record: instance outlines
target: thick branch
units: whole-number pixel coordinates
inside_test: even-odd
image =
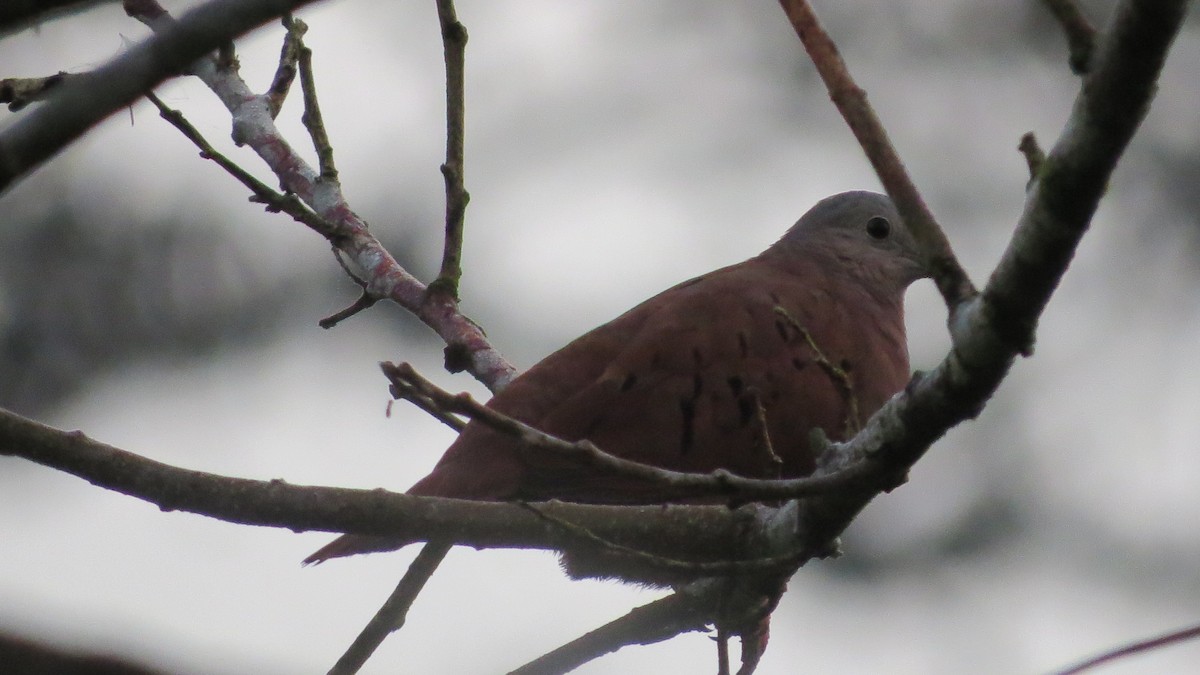
[[[94,125],[112,113],[131,104],[140,96],[167,78],[185,70],[189,64],[227,41],[313,0],[212,0],[186,13],[182,18],[91,73],[81,74],[66,81],[44,103],[0,134],[0,194],[26,174],[52,157]]]
[[[982,293],[965,305],[951,324],[953,347],[948,356],[929,374],[918,374],[904,392],[890,400],[852,441],[836,446],[836,466],[872,457],[886,473],[902,474],[948,429],[977,414],[1002,381],[1018,354],[1029,351],[1037,320],[1065,272],[1122,152],[1132,137],[1150,103],[1166,54],[1183,20],[1187,1],[1127,0],[1118,7],[1083,84],[1065,131],[1050,153],[1026,198],[1026,206],[1011,243]],[[808,534],[825,538],[837,536],[872,496],[850,493],[812,498],[801,504]]]
[[[598,542],[607,542],[618,555],[624,548],[638,551],[639,562],[653,564],[656,555],[664,567],[693,569],[704,574],[780,568],[807,554],[778,548],[785,540],[771,533],[789,528],[788,520],[778,518],[772,510],[750,505],[734,510],[717,506],[602,506],[552,502],[530,505],[412,496],[385,491],[290,485],[282,480],[262,481],[228,477],[166,465],[90,439],[80,432],[63,432],[0,409],[0,455],[14,455],[81,477],[93,484],[153,503],[165,511],[186,511],[234,523],[287,528],[297,532],[313,530],[387,536],[414,542],[438,539],[483,548],[491,547],[566,550],[582,547],[595,553]],[[739,542],[745,542],[743,558],[730,557]]]

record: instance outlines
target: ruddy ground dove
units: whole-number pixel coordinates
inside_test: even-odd
[[[530,368],[487,403],[491,408],[566,440],[588,439],[612,455],[678,471],[705,472],[723,468],[747,477],[802,477],[814,471],[816,458],[809,446],[809,431],[818,426],[831,439],[844,439],[905,384],[910,375],[903,317],[903,294],[912,281],[926,276],[915,242],[887,196],[861,191],[838,194],[818,202],[781,239],[758,256],[678,284],[582,336]],[[660,488],[520,447],[514,438],[471,421],[429,474],[410,488],[409,494],[488,500],[558,500],[610,504],[661,502]],[[396,549],[403,544],[383,537],[344,535],[313,554],[305,563],[358,553]]]

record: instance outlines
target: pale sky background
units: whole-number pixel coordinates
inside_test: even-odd
[[[1036,356],[1019,364],[980,418],[953,431],[915,468],[910,483],[873,503],[843,540],[847,556],[800,570],[777,612],[761,673],[1040,673],[1118,644],[1200,621],[1200,216],[1200,27],[1194,17],[1172,51],[1159,96],[1039,330]],[[468,31],[467,222],[463,308],[520,368],[673,283],[760,252],[820,197],[878,185],[774,2],[463,0],[457,6]],[[164,229],[213,242],[212,266],[187,253],[146,269],[137,286],[165,292],[181,312],[247,307],[252,326],[200,349],[165,351],[153,345],[82,376],[29,415],[164,462],[222,474],[302,483],[402,490],[427,472],[452,437],[448,430],[403,404],[384,417],[387,393],[377,362],[406,359],[450,389],[484,393],[475,381],[440,370],[441,345],[399,310],[381,306],[328,332],[315,323],[357,297],[319,236],[247,202],[245,192],[143,103],[115,116],[0,200],[0,232],[9,237],[69,211],[100,239],[154,237]],[[72,647],[113,651],[180,673],[324,673],[391,590],[416,549],[301,568],[298,561],[330,537],[239,526],[153,507],[22,460],[0,457],[0,630]],[[910,0],[890,4],[815,2],[977,284],[985,282],[1021,210],[1027,169],[1015,148],[1022,132],[1033,130],[1047,147],[1057,137],[1077,89],[1062,39],[1037,2]],[[442,51],[433,2],[343,0],[305,10],[323,108],[348,200],[414,273],[429,281],[440,256],[444,130]],[[609,583],[567,581],[549,553],[456,551],[432,580],[401,633],[386,642],[365,673],[499,673],[663,594]],[[92,69],[147,32],[113,5],[0,40],[0,77]],[[713,644],[701,633],[595,660],[578,673],[713,673]],[[244,165],[274,183],[255,156],[230,144],[228,117],[198,81],[165,84],[159,94]],[[909,292],[913,367],[931,368],[945,353],[944,309],[926,282]],[[243,75],[258,90],[270,83],[283,30],[273,25],[238,43]],[[1125,661],[1103,673],[1194,672],[1200,668],[1200,642]],[[71,273],[40,266],[29,270],[63,298],[46,304],[47,313],[81,297]],[[23,328],[13,285],[0,277],[0,337]],[[298,86],[279,119],[292,144],[312,154],[299,120]],[[96,340],[140,318],[94,306]],[[41,256],[9,250],[0,264]],[[1109,3],[1083,3],[1099,22]],[[0,127],[21,116],[3,111]]]

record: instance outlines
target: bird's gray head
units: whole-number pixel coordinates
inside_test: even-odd
[[[813,256],[833,261],[846,268],[901,291],[915,280],[930,276],[923,264],[917,244],[889,198],[885,195],[864,191],[851,191],[827,197],[816,204],[777,242],[764,254],[777,257],[784,261],[793,256]]]

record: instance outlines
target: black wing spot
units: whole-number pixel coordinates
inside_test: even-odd
[[[852,362],[848,359],[842,359],[840,362],[841,371],[842,370],[848,374],[852,369]]]
[[[757,397],[749,394],[738,397],[737,401],[739,413],[739,423],[742,428],[748,425],[756,412],[756,407]]]
[[[781,320],[776,320],[774,324],[779,335],[784,342],[790,342],[792,338],[789,328],[789,324],[785,321]]]
[[[627,392],[635,386],[638,378],[635,373],[630,373],[623,380],[619,388],[619,392]]]
[[[589,439],[594,437],[595,433],[603,423],[605,418],[602,416],[598,416],[591,421],[587,426],[581,438]]]
[[[739,331],[737,336],[739,352],[741,358],[745,359],[749,354],[748,335],[743,331]]]
[[[703,364],[703,357],[699,347],[692,347],[691,353],[694,364],[698,367]]]
[[[806,361],[800,357],[794,357],[791,361],[792,365],[797,371],[801,371],[805,369],[807,365],[807,361]]]
[[[680,408],[682,415],[682,429],[680,441],[680,450],[681,454],[688,454],[693,446],[695,431],[694,427],[695,409],[695,400],[690,398],[680,399]]]
[[[695,373],[693,376],[693,388],[692,399],[694,400],[699,397],[703,389],[703,376],[699,373]]]
[[[731,392],[735,398],[740,398],[745,389],[744,381],[738,376],[730,376],[727,380],[728,385],[730,388]]]

